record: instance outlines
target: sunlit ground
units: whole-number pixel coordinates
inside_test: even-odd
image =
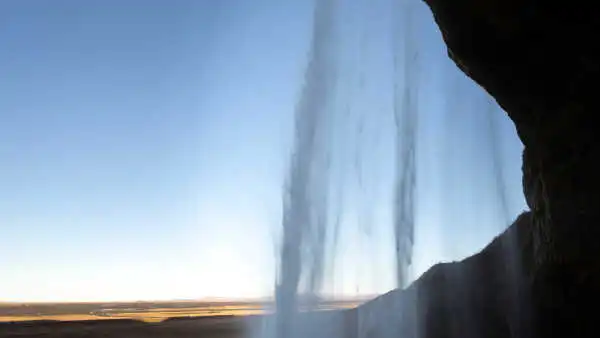
[[[0,322],[34,321],[39,320],[70,321],[119,319],[132,319],[147,322],[160,322],[170,318],[218,316],[227,315],[239,316],[263,314],[268,313],[264,304],[256,303],[229,303],[219,304],[211,303],[207,304],[199,303],[142,303],[128,304],[122,303],[119,304],[0,304]],[[356,307],[361,302],[357,301],[342,301],[338,302],[328,302],[319,307],[318,310],[330,310]]]

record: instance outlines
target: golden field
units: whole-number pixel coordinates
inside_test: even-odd
[[[243,337],[249,323],[268,312],[264,310],[270,304],[263,302],[204,302],[183,301],[179,302],[140,302],[118,303],[32,303],[22,304],[0,303],[0,337],[44,337],[48,338],[105,337],[126,337],[130,338],[143,337],[205,337],[210,338]],[[323,304],[320,310],[328,310],[350,308],[357,306],[360,301],[331,301]]]

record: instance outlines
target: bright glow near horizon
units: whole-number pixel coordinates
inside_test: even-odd
[[[312,17],[311,1],[244,0],[216,1],[180,0],[146,0],[143,6],[134,0],[76,1],[46,2],[0,1],[0,20],[6,29],[0,31],[0,161],[0,301],[109,301],[271,297],[275,278],[274,236],[280,221],[281,190],[288,165],[292,119],[304,71]],[[423,129],[417,156],[420,176],[414,273],[418,275],[438,261],[456,259],[475,252],[498,233],[500,223],[491,186],[486,131],[478,107],[449,101],[455,97],[483,97],[481,89],[465,78],[448,59],[439,34],[425,5],[421,5],[424,67],[424,109],[431,113],[419,121]],[[354,110],[377,118],[367,119],[361,154],[371,195],[364,197],[357,186],[348,186],[344,193],[349,205],[342,213],[346,221],[333,276],[326,281],[326,293],[343,296],[379,294],[393,288],[390,188],[393,184],[393,156],[391,127],[390,88],[391,57],[386,53],[389,0],[348,2],[340,14],[341,45],[360,45],[363,51],[340,49],[340,82],[347,85],[340,97]],[[510,121],[502,119],[503,154],[511,212],[515,215],[524,207],[520,185],[520,145]],[[366,215],[369,210],[368,232],[358,220]]]

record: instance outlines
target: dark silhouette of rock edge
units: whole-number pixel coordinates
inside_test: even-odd
[[[600,163],[599,121],[596,117],[600,103],[598,96],[600,73],[600,9],[594,1],[578,0],[559,2],[527,0],[424,0],[430,8],[448,49],[448,55],[462,71],[492,95],[513,121],[523,145],[523,189],[530,212],[522,214],[510,228],[479,253],[460,262],[435,265],[405,291],[395,290],[348,313],[348,321],[359,330],[364,329],[364,313],[375,312],[389,320],[384,326],[391,326],[404,337],[595,337],[599,335],[594,310],[600,302]],[[374,328],[369,337],[385,336]],[[349,327],[348,336],[354,335]]]

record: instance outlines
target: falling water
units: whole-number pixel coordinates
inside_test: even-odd
[[[325,239],[327,231],[328,200],[328,116],[335,79],[331,50],[332,18],[333,4],[331,0],[318,1],[315,10],[314,27],[304,85],[296,111],[294,148],[292,153],[290,169],[283,206],[283,242],[276,296],[275,334],[276,338],[288,338],[299,335],[297,321],[299,306],[299,294],[302,277],[306,278],[306,297],[316,295],[321,288],[325,258]]]
[[[392,11],[402,28],[392,30],[396,33],[392,35],[394,77],[393,109],[394,113],[396,130],[396,169],[394,226],[396,265],[396,287],[404,288],[408,279],[408,269],[412,261],[415,219],[416,164],[416,141],[418,108],[417,101],[418,97],[417,68],[417,50],[413,33],[411,0],[402,0],[400,9]],[[403,46],[399,46],[399,42],[403,42]]]
[[[331,264],[340,231],[342,221],[339,214],[331,218],[332,204],[339,204],[332,202],[331,164],[335,153],[332,146],[332,135],[335,128],[339,128],[339,120],[334,122],[334,98],[338,93],[340,72],[335,58],[334,17],[339,14],[333,0],[316,0],[312,35],[302,89],[295,112],[293,146],[283,199],[282,235],[275,295],[275,313],[267,319],[266,325],[256,338],[343,337],[340,329],[331,330],[332,325],[322,321],[340,320],[326,314],[306,315],[300,310],[317,308],[325,277],[326,263]],[[395,269],[394,287],[403,290],[412,279],[411,266],[418,256],[415,251],[419,243],[414,240],[420,228],[417,224],[418,207],[417,188],[422,189],[422,183],[432,184],[423,178],[423,163],[417,156],[417,146],[423,147],[422,120],[431,121],[431,105],[423,104],[419,97],[424,92],[431,96],[431,82],[422,80],[423,72],[419,65],[427,63],[426,58],[421,55],[426,49],[417,36],[419,31],[416,10],[420,4],[418,0],[381,0],[392,6],[389,32],[391,51],[390,109],[382,109],[379,117],[391,112],[393,141],[390,149],[395,152],[390,193],[392,218],[390,223],[379,225],[388,227],[393,235],[394,266],[389,266],[389,270]],[[473,91],[452,96],[453,88],[443,88],[439,96],[451,96],[455,103],[446,105],[443,110],[453,110],[453,118],[472,119],[469,115],[456,113],[471,104],[487,125],[488,147],[486,151],[491,155],[491,179],[497,199],[502,219],[497,223],[505,225],[513,211],[506,189],[506,174],[502,168],[499,126],[493,114],[499,114],[497,105],[487,97],[481,102],[481,89],[473,87]],[[392,337],[398,334],[389,324],[400,316],[411,316],[410,310],[395,301],[381,305],[381,312],[372,307],[358,312],[358,324],[353,335],[359,337],[368,336],[375,326],[380,337]],[[351,166],[358,172],[359,191],[366,185],[360,156],[354,155]],[[378,114],[361,114],[355,129],[359,139],[364,130],[364,121]],[[357,97],[364,88],[368,74],[360,70]],[[445,189],[444,193],[463,194],[467,189]],[[441,165],[452,167],[453,159],[444,158]],[[358,47],[362,53],[366,40],[363,36]],[[372,209],[374,205],[358,205],[362,209]],[[451,170],[443,169],[446,176]],[[442,182],[453,178],[443,177]],[[419,156],[426,155],[419,149]],[[328,325],[330,330],[321,330]]]

